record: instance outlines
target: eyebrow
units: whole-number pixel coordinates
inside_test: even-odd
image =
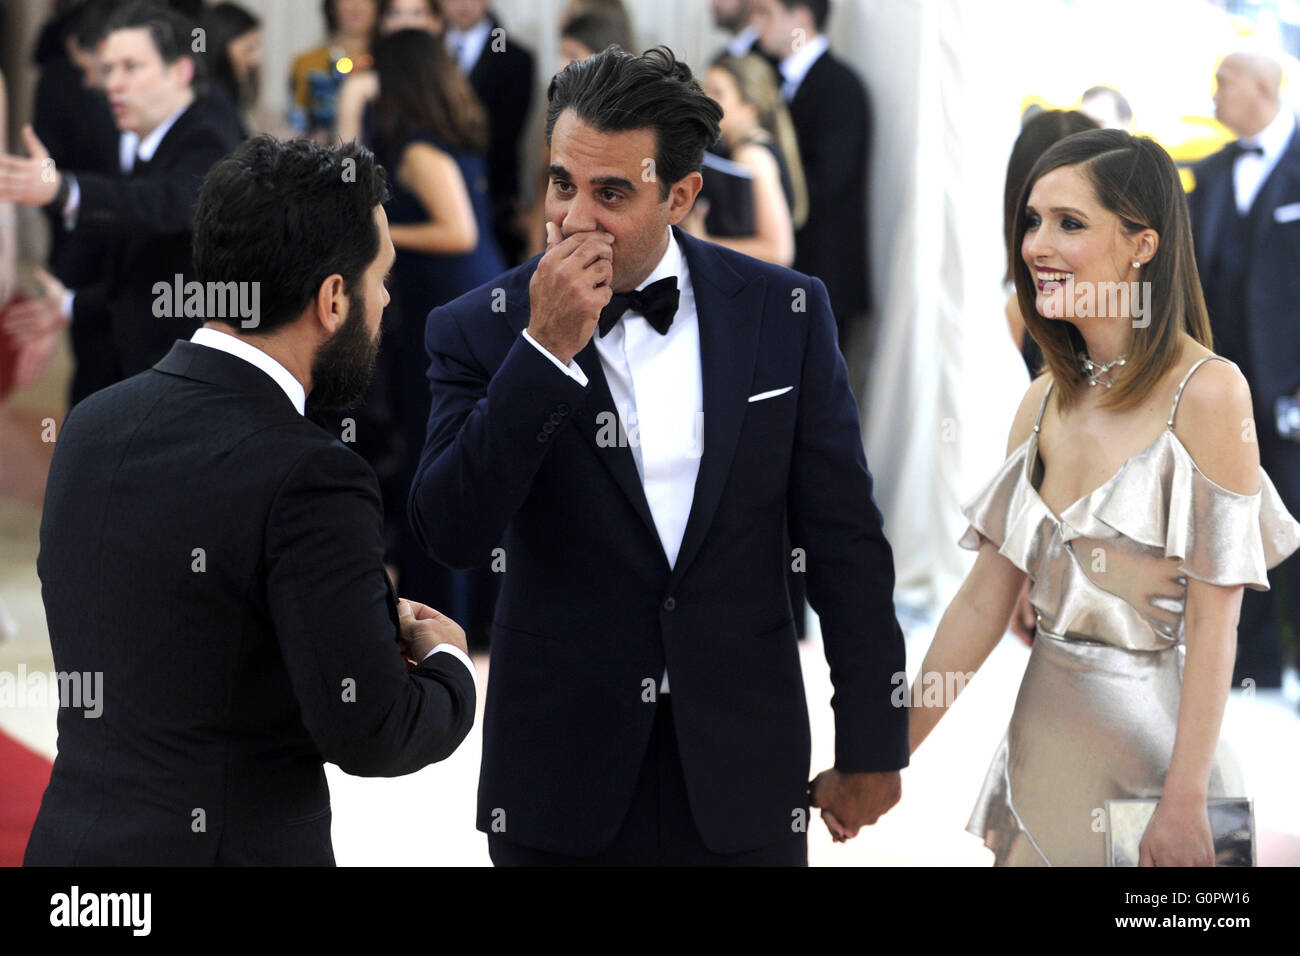
[[[634,194],[637,190],[636,184],[626,178],[614,176],[603,176],[590,179],[590,184],[598,186],[613,186],[622,188]],[[558,164],[551,164],[548,168],[548,173],[551,178],[558,178],[566,180],[574,179],[564,167]]]

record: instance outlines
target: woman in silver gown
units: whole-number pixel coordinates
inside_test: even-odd
[[[970,524],[959,544],[979,552],[973,568],[942,619],[911,696],[930,705],[911,709],[911,749],[916,749],[952,702],[927,699],[924,687],[960,687],[1001,638],[1026,575],[1038,630],[1006,736],[997,751],[968,827],[993,850],[997,865],[1104,865],[1106,800],[1159,798],[1139,848],[1145,865],[1210,865],[1214,859],[1206,799],[1244,796],[1239,769],[1218,738],[1233,666],[1242,587],[1268,588],[1265,572],[1300,547],[1300,528],[1259,464],[1249,388],[1236,365],[1213,354],[1206,310],[1195,268],[1186,202],[1171,158],[1153,141],[1108,129],[1074,134],[1052,147],[1035,165],[1021,197],[1022,217],[1015,230],[1016,286],[1028,329],[1042,347],[1048,369],[1031,383],[1011,430],[1007,459],[993,479],[962,509]]]

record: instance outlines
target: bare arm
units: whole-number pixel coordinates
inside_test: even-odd
[[[1243,587],[1211,584],[1188,576],[1185,619],[1185,660],[1175,740],[1160,803],[1142,842],[1142,863],[1152,865],[1213,865],[1213,848],[1206,807],[1209,781],[1231,681]],[[1249,389],[1240,372],[1224,363],[1209,362],[1190,378],[1179,406],[1174,430],[1204,475],[1226,489],[1242,494],[1253,494],[1260,486],[1258,447],[1255,443]]]
[[[379,93],[377,75],[372,69],[347,76],[339,89],[336,112],[336,132],[341,143],[347,143],[358,139],[361,131],[361,122],[365,105],[374,99]]]
[[[390,235],[395,246],[400,249],[431,254],[453,255],[473,252],[478,242],[478,232],[468,191],[459,167],[449,154],[424,143],[412,143],[404,152],[396,174],[397,181],[418,198],[430,216],[427,222],[410,224],[390,224]]]
[[[1006,632],[1008,620],[1028,575],[999,553],[997,545],[985,538],[981,542],[976,562],[942,617],[933,640],[911,689],[910,702],[926,701],[926,682],[938,680],[945,689],[951,687],[958,691],[979,668]],[[1008,453],[1023,443],[1031,430],[1047,384],[1047,376],[1040,376],[1030,384],[1015,418],[1008,441]],[[953,703],[944,693],[938,706],[913,706],[909,711],[909,748],[913,754]]]

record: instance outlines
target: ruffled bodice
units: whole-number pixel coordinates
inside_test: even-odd
[[[971,523],[958,544],[977,551],[981,534],[998,546],[999,552],[1031,577],[1029,597],[1039,616],[1038,628],[1054,636],[1105,643],[1134,650],[1161,650],[1182,641],[1187,577],[1225,586],[1242,585],[1267,591],[1267,571],[1300,547],[1300,524],[1288,513],[1268,475],[1261,469],[1259,491],[1247,496],[1222,488],[1203,474],[1170,426],[1102,485],[1055,516],[1037,494],[1042,474],[1036,429],[1008,458],[989,484],[961,509]]]

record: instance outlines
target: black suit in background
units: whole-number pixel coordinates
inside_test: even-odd
[[[128,176],[75,172],[81,196],[74,227],[76,234],[109,236],[112,244],[101,278],[94,286],[75,290],[72,322],[105,322],[110,329],[121,378],[146,370],[167,353],[176,338],[188,338],[203,320],[191,317],[158,318],[153,312],[155,282],[173,283],[176,273],[193,280],[191,253],[193,213],[202,180],[211,166],[238,146],[238,135],[229,115],[204,98],[191,103],[165,135],[149,163],[138,160]]]
[[[327,760],[356,775],[396,777],[449,756],[468,732],[476,709],[473,679],[461,660],[437,652],[409,674],[398,656],[396,602],[382,563],[381,505],[374,474],[362,459],[302,416],[270,376],[240,358],[191,342],[178,342],[156,368],[90,396],[69,415],[54,453],[42,520],[38,566],[56,669],[104,674],[101,717],[60,708],[58,754],[24,860],[27,865],[332,864],[329,796],[322,764]]]
[[[519,143],[531,103],[534,81],[534,62],[532,53],[503,32],[500,49],[495,50],[491,34],[468,76],[470,84],[486,111],[489,125],[489,143],[486,156],[488,185],[491,198],[494,237],[508,265],[518,264],[522,259],[525,243],[515,229],[516,207],[519,195]],[[502,27],[496,17],[488,16],[492,32]]]
[[[1251,388],[1261,464],[1272,480],[1289,511],[1300,514],[1300,443],[1281,438],[1276,431],[1275,401],[1281,396],[1294,396],[1300,388],[1300,131],[1294,133],[1274,170],[1262,184],[1247,215],[1237,213],[1233,170],[1240,150],[1234,142],[1202,162],[1195,170],[1196,189],[1188,196],[1199,272],[1209,310],[1216,352],[1238,364]],[[1269,572],[1270,591],[1245,590],[1238,629],[1238,655],[1234,685],[1249,677],[1260,686],[1281,686],[1282,662],[1276,618],[1279,592],[1287,594],[1293,630],[1300,624],[1300,559],[1293,557]]]
[[[57,30],[45,57],[41,59],[33,115],[33,128],[58,168],[110,176],[117,174],[119,167],[117,148],[119,134],[102,91],[84,87],[82,71],[69,60],[62,47],[62,36]],[[109,241],[104,235],[77,234],[65,228],[62,215],[45,206],[51,237],[48,268],[68,289],[89,287],[101,279]],[[120,379],[108,322],[90,318],[70,329],[75,364],[68,403],[73,406],[85,396]]]
[[[864,85],[853,70],[827,50],[813,63],[788,105],[797,138],[808,192],[809,212],[804,226],[796,232],[794,270],[821,278],[826,286],[839,329],[841,348],[854,327],[863,322],[870,306],[869,265],[867,254],[867,169],[870,129],[869,101]]]

